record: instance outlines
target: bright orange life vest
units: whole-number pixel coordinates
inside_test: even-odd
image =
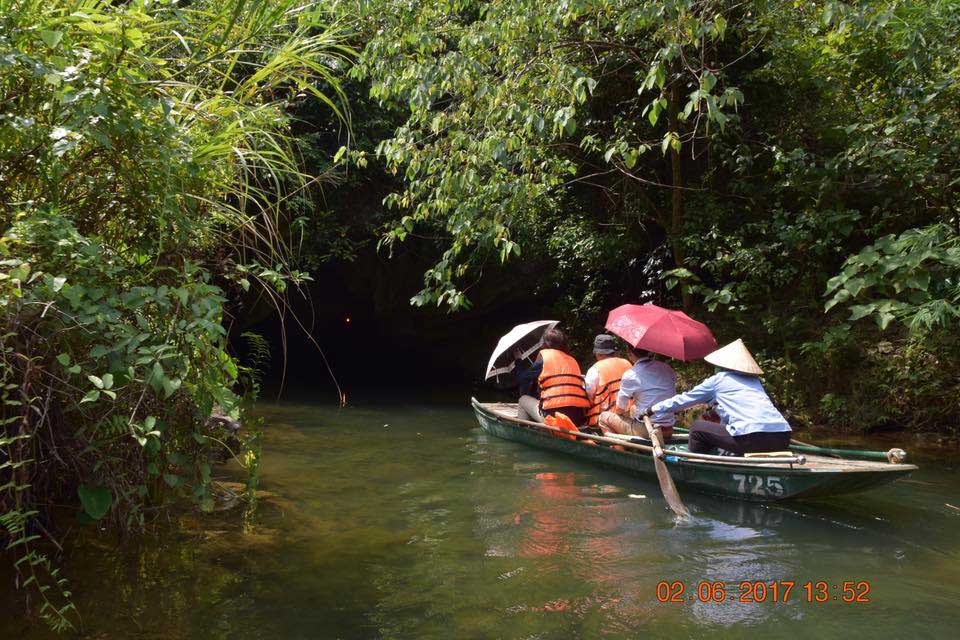
[[[549,415],[544,418],[544,423],[549,426],[572,432],[579,432],[578,428],[570,419],[567,415],[562,412],[558,412],[554,415]],[[554,436],[561,438],[576,440],[576,436],[553,432]]]
[[[540,392],[540,411],[556,409],[563,407],[581,407],[585,409],[590,408],[590,402],[585,391],[584,380],[577,362],[573,357],[561,351],[552,349],[541,349],[540,354],[543,361],[543,368],[538,380]]]
[[[598,378],[592,401],[592,405],[586,415],[587,426],[597,426],[600,413],[611,410],[615,406],[620,386],[621,379],[625,372],[633,366],[628,360],[621,358],[605,358],[597,362]]]

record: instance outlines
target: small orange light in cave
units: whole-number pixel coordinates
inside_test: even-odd
[[[346,318],[345,316],[345,322],[346,324],[350,324],[351,323],[351,319],[348,315]]]

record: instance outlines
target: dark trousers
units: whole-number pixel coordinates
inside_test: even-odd
[[[721,449],[741,456],[746,453],[781,451],[789,449],[792,432],[758,432],[735,437],[730,435],[724,426],[718,423],[702,420],[698,420],[690,427],[688,451],[695,453],[712,453],[714,449]]]

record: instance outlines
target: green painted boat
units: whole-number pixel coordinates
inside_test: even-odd
[[[907,476],[918,468],[914,465],[838,457],[840,450],[832,449],[830,456],[808,453],[798,457],[804,462],[798,464],[751,462],[727,462],[686,459],[670,454],[670,450],[685,451],[687,445],[680,443],[668,444],[666,460],[671,476],[679,486],[706,494],[721,495],[749,501],[765,502],[828,497],[869,490]],[[517,422],[517,405],[508,403],[482,403],[472,398],[472,406],[482,429],[493,436],[563,453],[629,473],[654,479],[656,475],[652,457],[640,452],[620,450],[583,441],[557,437],[550,432]]]

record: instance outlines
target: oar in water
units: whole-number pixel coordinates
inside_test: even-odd
[[[654,464],[660,487],[666,501],[675,514],[685,517],[691,515],[681,499],[667,467],[663,459],[664,453],[662,448],[663,444],[659,426],[655,428],[648,416],[644,415],[643,419],[653,445],[653,454]]]

